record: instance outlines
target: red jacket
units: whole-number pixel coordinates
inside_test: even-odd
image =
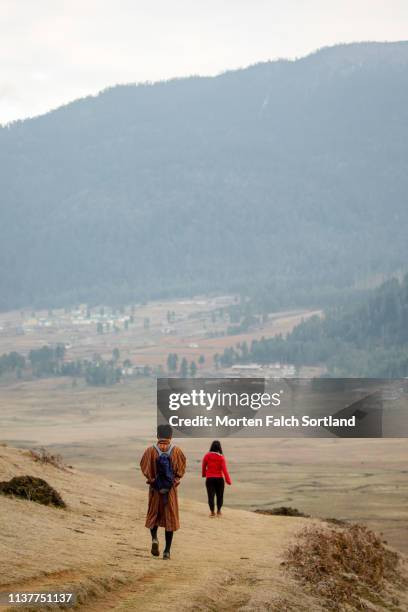
[[[209,452],[203,457],[202,464],[202,477],[211,478],[216,478],[225,477],[226,482],[230,485],[232,484],[230,476],[227,469],[226,461],[223,455],[216,452]]]

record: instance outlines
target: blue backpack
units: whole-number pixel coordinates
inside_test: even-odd
[[[168,450],[164,452],[155,444],[154,447],[158,453],[158,456],[156,462],[156,476],[153,487],[167,498],[167,494],[174,484],[174,474],[171,459],[171,454],[174,447],[171,444]]]

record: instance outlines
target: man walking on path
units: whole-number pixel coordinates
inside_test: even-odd
[[[151,554],[159,557],[159,544],[157,535],[158,527],[165,527],[165,548],[163,554],[163,559],[169,560],[173,534],[180,527],[177,490],[178,485],[185,472],[186,466],[186,459],[180,448],[172,444],[172,429],[169,424],[158,425],[157,432],[157,443],[145,450],[140,463],[141,470],[149,487],[148,507],[145,526],[150,529],[152,540]]]

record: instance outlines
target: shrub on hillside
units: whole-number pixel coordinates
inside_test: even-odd
[[[0,493],[5,495],[14,496],[36,502],[45,505],[52,505],[56,507],[65,508],[66,505],[59,493],[44,480],[37,477],[27,475],[14,477],[11,480],[0,482]]]
[[[256,509],[254,512],[259,514],[284,516],[301,517],[309,518],[311,516],[304,513],[295,508],[283,506],[271,509]]]
[[[40,448],[39,450],[35,450],[31,449],[28,452],[29,457],[34,461],[43,464],[48,464],[60,469],[64,469],[64,466],[62,456],[59,454],[53,454],[49,451],[44,448]]]
[[[309,586],[313,593],[326,599],[327,609],[342,610],[346,604],[357,610],[367,609],[366,602],[384,604],[381,593],[386,586],[399,580],[397,569],[398,555],[384,546],[380,537],[365,527],[357,524],[340,529],[309,528],[302,532],[296,544],[288,550],[283,565],[288,567],[298,579]]]

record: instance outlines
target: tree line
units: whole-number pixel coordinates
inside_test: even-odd
[[[261,364],[277,362],[294,364],[295,366],[324,364],[331,376],[395,377],[408,376],[408,275],[401,281],[393,278],[367,294],[357,296],[348,304],[343,304],[326,309],[323,317],[315,316],[302,322],[284,337],[280,334],[273,337],[254,340],[249,345],[242,343],[226,348],[223,353],[214,355],[215,367],[228,367],[236,363],[244,363],[255,362]]]
[[[122,375],[122,367],[118,364],[119,354],[118,349],[114,349],[111,360],[104,360],[100,355],[95,355],[92,360],[84,359],[65,361],[65,347],[62,343],[54,347],[48,346],[30,350],[27,358],[17,352],[13,352],[0,356],[0,376],[14,372],[19,379],[29,374],[36,378],[41,378],[59,376],[64,376],[76,378],[82,377],[90,385],[98,386],[115,384],[121,381]],[[130,364],[125,361],[124,367]]]

